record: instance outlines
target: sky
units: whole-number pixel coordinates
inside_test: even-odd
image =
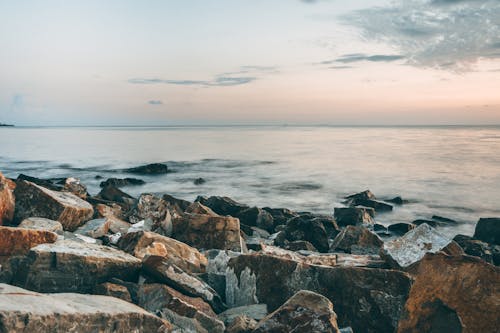
[[[318,124],[343,125],[500,124],[500,0],[347,0],[150,0],[146,1],[116,0],[54,1],[0,0],[0,122],[31,126],[42,125],[119,125]]]

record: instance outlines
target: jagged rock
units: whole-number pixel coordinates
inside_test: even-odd
[[[140,287],[138,295],[139,299],[139,305],[143,308],[152,313],[158,314],[163,318],[168,320],[182,332],[189,332],[224,333],[225,326],[217,317],[210,305],[198,297],[189,297],[165,285],[159,284],[147,284]]]
[[[362,201],[365,200],[376,199],[375,195],[369,190],[366,190],[361,192],[346,196],[346,197],[343,198],[347,200],[347,202],[346,203]]]
[[[141,232],[131,232],[121,237],[118,243],[118,247],[140,259],[144,258],[147,255],[155,255],[164,257],[169,262],[190,273],[201,273],[205,271],[207,264],[207,258],[196,249],[186,244],[171,238],[151,232],[139,231]]]
[[[20,221],[26,218],[33,217],[43,217],[59,221],[63,226],[65,230],[74,231],[81,225],[92,218],[93,214],[93,208],[89,203],[71,193],[61,192],[56,192],[26,181],[18,181],[14,194],[16,198],[15,215],[15,220]]]
[[[299,215],[297,213],[285,208],[274,208],[264,207],[263,210],[268,211],[266,212],[270,213],[273,218],[274,224],[275,227],[280,225],[284,225],[288,222],[287,221]]]
[[[136,223],[142,220],[151,219],[153,223],[152,230],[163,235],[168,236],[172,235],[172,219],[167,202],[162,199],[151,194],[142,194],[139,198],[137,203],[128,218],[131,223]]]
[[[118,218],[113,215],[111,215],[106,217],[106,220],[110,221],[109,230],[113,233],[119,233],[123,234],[127,233],[130,228],[132,225],[129,223]]]
[[[201,178],[198,178],[193,181],[194,185],[201,185],[207,182],[206,181],[206,180],[200,177]]]
[[[422,224],[399,238],[384,243],[383,247],[380,253],[389,265],[395,268],[409,270],[413,269],[412,265],[417,265],[427,252],[434,253],[443,250],[449,251],[449,253],[459,254],[464,252],[459,245],[439,233],[434,229],[426,224]]]
[[[23,228],[37,230],[44,230],[54,232],[58,234],[63,234],[63,227],[61,223],[50,219],[34,217],[29,218],[25,219],[18,225],[19,228]]]
[[[337,316],[333,309],[333,304],[325,297],[319,294],[309,291],[301,290],[294,295],[275,311],[260,321],[253,332],[255,333],[278,332],[289,332],[298,331],[316,333],[338,333],[339,331],[337,324]]]
[[[247,316],[243,315],[238,315],[240,316],[235,317],[233,321],[229,324],[226,329],[226,333],[251,333],[257,326],[257,321]]]
[[[167,204],[173,218],[180,216],[191,204],[191,202],[181,199],[179,199],[167,194],[166,194],[162,196],[162,198]]]
[[[128,186],[134,186],[143,185],[146,183],[143,180],[134,178],[126,178],[122,179],[118,178],[110,178],[105,181],[101,182],[100,185],[101,188],[109,186],[119,187]]]
[[[126,288],[128,291],[130,295],[131,299],[134,304],[138,304],[138,292],[140,287],[139,283],[132,282],[128,281],[124,281],[116,278],[111,278],[110,280],[109,278],[109,283],[122,286]],[[140,279],[139,279],[141,283],[144,282],[144,278],[141,274]]]
[[[393,206],[385,202],[378,200],[366,200],[361,203],[357,205],[367,207],[373,208],[373,209],[378,212],[391,211],[393,210]]]
[[[13,220],[15,207],[15,198],[13,194],[15,187],[16,186],[14,182],[4,177],[4,176],[0,171],[0,226],[6,223],[10,223]]]
[[[356,207],[349,207],[345,208],[334,208],[334,217],[336,221],[339,226],[355,225],[370,224],[374,224],[372,217],[374,213],[372,208]]]
[[[85,185],[80,182],[80,179],[69,177],[64,181],[64,185],[62,191],[69,192],[74,194],[82,199],[86,199],[88,192],[87,194],[87,189]]]
[[[453,240],[463,249],[466,254],[473,256],[479,257],[489,263],[496,265],[500,265],[500,246],[483,242],[466,235],[456,235]]]
[[[398,333],[423,332],[461,332],[465,333],[488,332],[497,332],[500,325],[500,319],[498,315],[500,308],[499,302],[500,296],[500,268],[490,265],[478,258],[469,256],[449,256],[442,253],[433,254],[429,253],[421,260],[416,273],[416,280],[412,287],[399,324]]]
[[[332,216],[312,215],[310,219],[316,222],[320,222],[324,227],[328,237],[332,239],[336,237],[340,232],[340,229],[337,224],[335,220]],[[304,217],[304,214],[300,216]]]
[[[314,219],[309,220],[303,218],[299,216],[291,219],[287,223],[284,233],[285,237],[288,241],[292,241],[303,240],[310,242],[319,252],[328,252],[329,249],[328,236],[324,227],[321,222]]]
[[[242,315],[248,318],[250,318],[256,321],[260,321],[268,315],[267,306],[266,304],[252,304],[250,305],[231,308],[223,312],[218,315],[219,319],[223,321],[227,325],[233,322],[238,317]]]
[[[127,287],[121,285],[108,282],[106,282],[96,286],[93,293],[99,295],[109,296],[118,298],[128,302],[132,302],[132,299]]]
[[[239,218],[240,222],[246,225],[260,228],[272,232],[274,228],[274,221],[272,215],[266,211],[262,209],[256,207],[252,207],[238,213],[235,217]]]
[[[214,212],[214,211],[198,202],[195,202],[191,204],[182,212],[193,214],[202,214],[214,216],[218,216],[218,214]]]
[[[264,254],[244,254],[230,260],[228,266],[226,300],[230,306],[234,306],[257,303],[266,303],[269,311],[274,311],[290,297],[300,290],[310,290],[327,297],[330,301],[334,302],[340,326],[352,326],[355,332],[395,332],[401,310],[407,298],[411,283],[411,277],[406,273],[392,270],[378,269],[371,269],[364,267],[334,267],[305,264],[294,260],[281,258]]]
[[[166,164],[156,163],[151,163],[153,164],[149,164],[141,166],[126,169],[122,170],[125,172],[137,174],[148,175],[156,175],[165,174],[169,172],[168,168]]]
[[[27,255],[14,278],[14,284],[27,289],[42,292],[69,292],[90,293],[97,284],[107,281],[114,277],[128,281],[137,279],[141,264],[140,260],[130,255],[106,246],[82,243],[69,240],[62,240],[52,244],[43,244],[32,248]]]
[[[149,332],[166,333],[171,331],[170,323],[151,314],[137,306],[116,298],[104,296],[88,295],[64,293],[60,294],[41,294],[4,284],[0,284],[0,326],[2,332],[30,333],[35,332],[100,332],[104,333],[121,332]]]
[[[30,249],[36,245],[48,243],[54,243],[57,239],[57,234],[44,230],[37,230],[21,228],[17,228],[0,226],[0,256],[23,255],[29,252]]]
[[[396,223],[388,226],[388,231],[393,233],[397,235],[403,235],[415,228],[415,225],[414,224],[404,223]]]
[[[108,202],[115,203],[119,204],[127,209],[132,206],[135,202],[134,198],[128,194],[113,186],[106,186],[94,197]]]
[[[105,204],[99,203],[94,206],[95,212],[96,213],[95,217],[97,218],[101,218],[113,216],[117,218],[122,219],[123,217],[123,210],[121,206],[115,203]]]
[[[27,181],[43,187],[54,191],[61,191],[63,187],[59,184],[55,184],[53,180],[47,179],[43,179],[26,175],[22,174],[19,174],[16,180],[16,183],[21,180]]]
[[[356,226],[348,225],[334,240],[331,246],[331,252],[336,251],[341,251],[354,254],[378,254],[383,244],[383,242],[378,236],[362,226]]]
[[[394,208],[389,204],[382,201],[377,200],[374,194],[371,191],[367,190],[362,192],[358,193],[345,197],[346,201],[344,203],[350,206],[361,206],[373,208],[376,211],[390,211]]]
[[[240,235],[240,225],[238,219],[230,216],[216,216],[205,214],[196,214],[184,213],[182,216],[173,220],[173,237],[192,246],[201,249],[225,249],[237,251],[241,251],[245,248]]]
[[[94,219],[87,222],[74,231],[75,234],[80,234],[88,237],[97,238],[103,237],[104,235],[108,233],[111,224],[111,220],[106,218],[99,219]]]
[[[284,247],[286,250],[295,251],[317,251],[317,250],[310,242],[306,241],[294,241],[286,244]]]
[[[487,243],[495,244],[496,245],[500,245],[500,218],[480,218],[476,226],[474,234],[474,238],[478,239]]]
[[[145,257],[143,260],[143,270],[160,282],[164,283],[187,295],[194,297],[199,297],[211,305],[214,311],[217,313],[224,311],[226,307],[221,298],[214,289],[204,282],[190,275],[175,265],[168,262],[165,258],[157,256],[150,256]]]
[[[240,203],[239,203],[228,197],[212,196],[208,198],[200,196],[195,199],[195,201],[199,202],[204,205],[212,209],[216,213],[223,216],[229,215],[230,216],[237,217],[239,213],[251,207]]]

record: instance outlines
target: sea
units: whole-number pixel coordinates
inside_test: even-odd
[[[437,215],[457,221],[438,227],[440,232],[450,237],[458,233],[472,235],[479,217],[500,217],[500,126],[452,126],[368,127],[330,126],[171,126],[164,127],[0,127],[0,171],[9,177],[16,178],[20,173],[42,178],[77,177],[86,185],[90,194],[98,194],[100,182],[110,177],[133,177],[143,179],[147,184],[121,188],[136,197],[143,193],[167,194],[192,201],[198,196],[228,196],[239,202],[258,207],[284,207],[298,211],[308,211],[321,214],[332,214],[335,207],[342,207],[343,198],[350,194],[369,189],[381,200],[399,196],[409,202],[401,206],[395,206],[392,212],[376,214],[375,221],[384,225],[430,218]],[[123,173],[122,169],[156,162],[166,163],[171,172],[158,176],[140,176]],[[203,178],[206,182],[200,185],[193,183],[196,178]]]

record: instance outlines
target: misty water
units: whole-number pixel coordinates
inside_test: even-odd
[[[395,206],[394,212],[377,214],[376,221],[381,223],[410,222],[418,218],[428,219],[433,215],[448,217],[459,222],[439,229],[450,237],[457,233],[472,234],[475,224],[480,217],[500,216],[500,127],[344,127],[231,126],[225,127],[158,127],[40,128],[0,128],[0,170],[7,176],[15,178],[20,173],[43,178],[74,176],[81,179],[91,194],[97,194],[101,180],[95,177],[136,177],[146,181],[145,185],[122,188],[126,192],[137,197],[142,192],[165,193],[192,201],[199,195],[224,195],[246,204],[259,206],[286,207],[295,210],[331,214],[334,207],[342,206],[342,197],[368,188],[381,200],[399,195],[411,202],[402,206]],[[161,176],[141,176],[126,174],[115,170],[154,162],[165,162],[172,172]],[[197,186],[192,182],[201,176],[207,182]]]

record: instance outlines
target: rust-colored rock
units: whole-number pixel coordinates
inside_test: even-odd
[[[0,225],[11,222],[14,216],[15,204],[15,199],[13,193],[15,186],[14,182],[4,177],[4,176],[0,171]]]
[[[500,325],[500,268],[487,263],[478,258],[466,255],[460,256],[451,256],[441,253],[427,253],[421,261],[416,272],[416,279],[411,289],[398,329],[398,333],[443,332],[451,333],[458,332],[466,333],[487,332],[497,332]]]
[[[115,297],[121,299],[128,302],[132,302],[131,296],[129,291],[126,286],[112,283],[108,282],[106,282],[96,286],[94,290],[94,294]]]
[[[53,232],[42,230],[37,230],[21,228],[6,227],[0,226],[0,256],[23,255],[28,253],[32,247],[40,244],[53,243],[57,240],[57,235]]]
[[[42,217],[60,221],[66,231],[74,231],[81,225],[92,218],[93,214],[93,208],[89,203],[71,193],[53,191],[30,182],[21,180],[17,182],[16,188],[14,192],[16,199],[15,215],[14,219],[19,222],[24,219],[30,217]]]

